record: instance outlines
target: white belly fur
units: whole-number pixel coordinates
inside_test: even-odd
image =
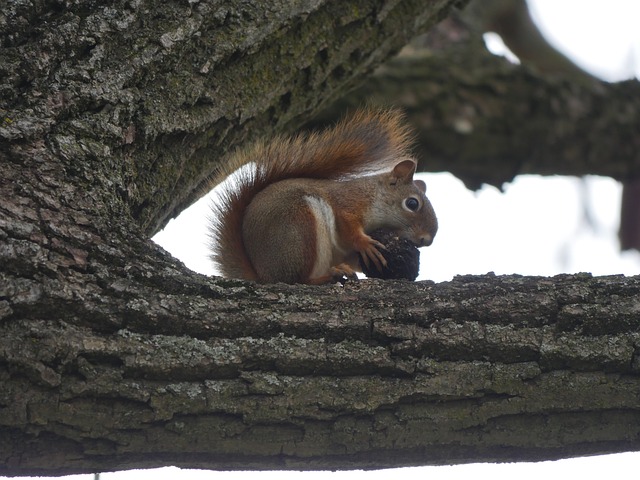
[[[304,198],[313,213],[316,223],[317,240],[316,245],[316,261],[310,278],[316,278],[328,274],[331,267],[341,263],[340,257],[344,256],[344,252],[340,249],[337,242],[335,218],[332,208],[324,199],[312,196],[305,196]]]

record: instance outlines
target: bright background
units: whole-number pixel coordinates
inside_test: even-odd
[[[423,176],[428,185],[428,194],[438,215],[440,228],[433,246],[421,250],[421,278],[444,282],[457,274],[480,274],[492,271],[498,274],[548,275],[585,271],[598,275],[623,273],[629,275],[640,275],[640,255],[634,251],[620,255],[616,236],[619,223],[621,186],[611,179],[598,177],[577,178],[524,176],[505,186],[504,194],[492,187],[484,187],[477,192],[470,192],[456,179],[447,173]],[[533,14],[550,40],[585,69],[609,82],[640,76],[640,0],[529,0]],[[170,468],[101,474],[103,480],[189,479],[256,480],[323,480],[386,479],[400,474],[406,480],[429,478],[434,480],[501,479],[579,478],[583,480],[600,480],[607,477],[637,476],[640,469],[640,452],[530,464],[476,464],[447,467],[426,467],[370,472],[223,472],[189,471]],[[213,271],[207,258],[206,217],[210,199],[203,198],[171,223],[153,239],[195,271],[211,275]],[[492,49],[501,52],[500,41],[490,37],[488,41]],[[76,480],[91,480],[91,474],[67,477]]]

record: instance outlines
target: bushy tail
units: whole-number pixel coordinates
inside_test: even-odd
[[[247,149],[236,152],[216,177],[214,185],[229,178],[222,187],[219,200],[213,205],[210,220],[211,258],[225,277],[257,280],[257,275],[245,251],[242,235],[242,224],[245,210],[256,194],[271,184],[290,178],[339,179],[392,169],[399,159],[409,156],[410,130],[403,121],[401,112],[394,110],[360,110],[345,118],[333,128],[318,133],[304,134],[289,138],[277,137],[268,143],[260,142]]]

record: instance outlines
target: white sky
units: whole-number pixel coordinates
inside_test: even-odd
[[[557,45],[580,66],[609,81],[613,81],[638,76],[640,72],[640,1],[636,0],[528,0],[533,15],[540,25],[541,29],[548,39]]]
[[[587,271],[597,274],[640,274],[640,255],[633,253],[619,255],[616,235],[618,223],[621,186],[609,178],[589,177],[585,180],[562,177],[541,178],[533,176],[519,177],[501,193],[493,187],[486,187],[475,193],[467,191],[460,181],[448,174],[425,175],[429,196],[439,217],[440,229],[432,247],[421,250],[421,277],[443,282],[457,274],[494,272],[500,274],[552,275],[557,273]],[[542,23],[544,32],[583,67],[610,81],[640,76],[640,0],[529,0],[534,16]],[[264,473],[183,471],[172,468],[102,474],[101,480],[160,480],[169,479],[202,480],[206,479],[243,480],[250,478],[260,480],[333,480],[384,479],[399,475],[406,479],[458,480],[471,478],[499,480],[573,477],[588,480],[635,475],[640,471],[640,453],[634,453],[530,464],[477,464],[447,467],[425,467],[373,472],[288,472]],[[206,255],[206,238],[205,219],[208,200],[204,199],[185,212],[154,239],[193,270],[211,275],[212,270]],[[595,221],[589,226],[584,220],[581,201],[586,190]],[[67,477],[76,480],[91,480],[91,474]]]
[[[217,472],[198,470],[183,470],[172,467],[148,470],[137,470],[100,474],[100,480],[263,480],[387,480],[402,477],[402,480],[489,480],[532,480],[568,478],[583,480],[592,480],[636,478],[640,464],[639,455],[634,453],[621,454],[565,460],[553,462],[496,464],[471,464],[448,467],[418,467],[372,471],[316,472]],[[67,480],[93,480],[93,475],[74,475],[63,478]]]

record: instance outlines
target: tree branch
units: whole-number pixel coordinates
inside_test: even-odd
[[[364,103],[401,106],[417,131],[420,168],[425,171],[449,171],[474,190],[485,182],[499,187],[519,174],[564,175],[602,175],[624,180],[640,176],[640,145],[637,133],[640,129],[640,83],[633,81],[609,84],[569,75],[540,75],[525,66],[511,64],[487,51],[478,32],[470,31],[465,25],[450,17],[410,48],[388,62],[360,87],[334,104],[314,120],[313,127],[332,122],[348,110]]]
[[[452,4],[464,1],[384,3],[371,0],[345,3],[333,1],[257,3],[173,2],[120,0],[115,2],[68,5],[60,12],[48,11],[41,5],[10,1],[0,20],[0,35],[4,42],[0,54],[0,137],[3,150],[16,155],[36,149],[66,160],[65,171],[75,174],[79,163],[90,164],[91,187],[118,193],[118,199],[149,235],[158,231],[167,221],[200,197],[214,168],[230,149],[258,137],[296,128],[327,102],[337,99],[412,38],[445,17]]]
[[[252,286],[188,277],[165,268],[163,276],[148,277],[139,265],[133,265],[131,283],[102,280],[100,329],[69,317],[67,322],[46,320],[33,297],[10,306],[27,312],[19,323],[3,322],[0,348],[3,376],[0,455],[3,474],[64,474],[108,469],[173,465],[218,469],[309,469],[364,468],[487,461],[539,460],[638,449],[640,434],[639,318],[640,278],[573,276],[542,278],[481,276],[459,278],[442,284],[370,281],[326,287]],[[165,284],[184,285],[169,296],[158,291]],[[75,308],[91,308],[91,298],[75,304]]]

